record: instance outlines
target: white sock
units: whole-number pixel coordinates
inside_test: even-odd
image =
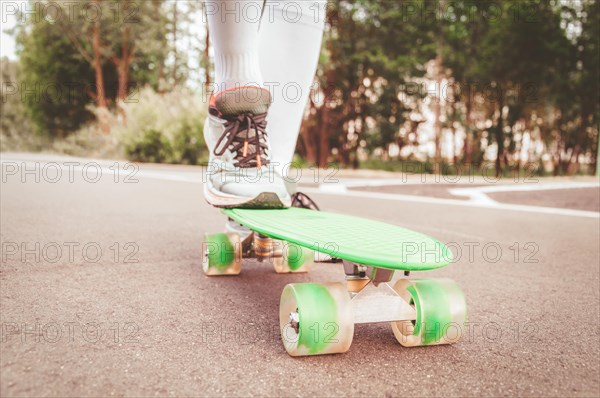
[[[288,170],[293,156],[301,124],[318,63],[325,19],[326,0],[308,0],[300,1],[278,0],[267,0],[260,29],[259,51],[260,55],[260,65],[264,80],[265,87],[271,91],[273,101],[268,114],[268,131],[271,144],[271,157],[276,169],[283,173]]]
[[[264,86],[260,68],[258,45],[260,20],[264,1],[258,0],[205,0],[211,41],[214,49],[215,73],[214,93],[241,86]]]

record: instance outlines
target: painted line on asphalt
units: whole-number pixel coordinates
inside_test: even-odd
[[[566,190],[571,189],[594,188],[600,189],[600,184],[597,182],[558,182],[554,183],[543,183],[535,185],[510,185],[490,186],[467,188],[459,188],[449,189],[448,192],[457,196],[466,196],[470,198],[469,202],[483,205],[491,207],[504,206],[510,204],[503,204],[493,199],[487,195],[488,193],[507,192],[527,192],[551,190]],[[542,208],[546,209],[548,214],[558,214],[557,211],[566,210],[570,209],[548,208]],[[528,207],[541,208],[537,206],[525,206]],[[512,205],[515,206],[523,207],[526,205]],[[591,212],[595,214],[600,214],[600,213]]]
[[[557,215],[600,219],[600,213],[591,211],[576,210],[568,209],[533,206],[510,204],[506,204],[493,201],[489,202],[476,200],[462,200],[428,197],[412,195],[395,194],[347,190],[334,191],[311,188],[303,188],[302,191],[307,193],[342,196],[365,198],[418,203],[437,204],[470,207],[486,208],[494,210],[505,210]]]
[[[503,185],[479,187],[457,188],[453,188],[448,190],[451,194],[461,196],[472,196],[481,194],[503,192],[526,192],[550,190],[566,190],[571,189],[594,188],[600,189],[600,182],[557,182],[553,183],[538,183],[534,185],[526,184],[528,185]]]

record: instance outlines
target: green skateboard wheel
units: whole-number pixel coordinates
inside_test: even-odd
[[[394,290],[405,300],[415,307],[417,314],[417,321],[402,321],[392,322],[392,328],[395,336],[401,345],[409,347],[456,343],[461,337],[465,330],[464,325],[467,319],[466,314],[466,301],[462,291],[455,282],[449,279],[419,279],[413,280],[399,279],[394,286]]]
[[[296,244],[283,241],[274,241],[281,249],[281,257],[274,257],[273,262],[274,268],[277,273],[296,273],[309,272],[310,268],[314,261],[314,252],[311,250]]]
[[[203,245],[203,260],[202,265],[204,273],[209,276],[224,275],[237,275],[241,272],[242,258],[241,252],[242,248],[239,235],[232,233],[217,233],[215,234],[205,234]]]
[[[354,329],[353,315],[349,295],[343,283],[330,283],[326,284],[308,283],[286,285],[282,293],[280,303],[280,329],[284,346],[289,355],[296,356],[342,353],[348,351],[352,342]]]

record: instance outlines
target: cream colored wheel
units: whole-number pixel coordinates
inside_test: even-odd
[[[314,262],[314,251],[308,249],[296,244],[283,241],[274,240],[275,250],[282,255],[273,257],[273,264],[274,268],[277,273],[298,273],[309,272],[311,266]]]
[[[331,283],[325,284],[309,283],[287,284],[282,293],[280,303],[280,329],[284,346],[289,355],[298,356],[343,353],[349,350],[353,338],[354,322],[352,308],[349,295],[343,283]]]
[[[465,332],[464,325],[466,321],[466,303],[464,294],[455,282],[449,279],[419,279],[415,280],[401,279],[394,284],[394,289],[405,301],[414,306],[417,313],[417,319],[413,321],[400,321],[392,322],[392,328],[395,336],[401,345],[409,347],[456,343]]]
[[[215,234],[205,234],[203,245],[203,258],[202,267],[205,274],[209,276],[226,275],[237,275],[241,272],[242,260],[242,247],[239,235],[235,233],[219,233]]]

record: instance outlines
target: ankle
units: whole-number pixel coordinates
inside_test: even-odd
[[[259,87],[264,87],[258,56],[257,52],[249,52],[245,53],[225,53],[217,54],[215,62],[216,70],[215,89],[215,93],[246,86]]]

